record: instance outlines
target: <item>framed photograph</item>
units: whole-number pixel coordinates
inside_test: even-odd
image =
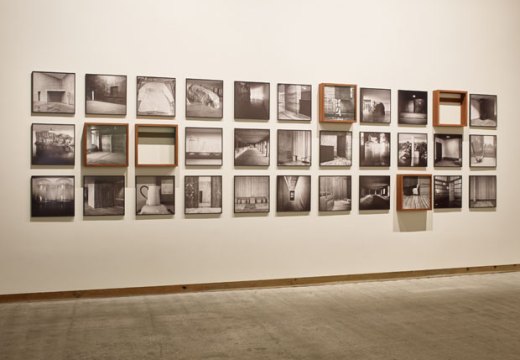
[[[87,115],[126,115],[127,109],[127,79],[126,75],[110,75],[86,74],[85,79],[85,111]]]
[[[345,84],[321,83],[319,86],[319,114],[320,122],[348,123],[352,123],[356,121],[357,107],[357,85]]]
[[[137,176],[135,181],[136,187],[135,191],[136,195],[136,215],[173,215],[175,212],[175,176]]]
[[[427,125],[428,103],[428,93],[425,91],[416,91],[398,90],[398,124],[409,125]]]
[[[428,145],[427,134],[411,133],[398,133],[398,167],[427,167],[428,163]]]
[[[497,95],[470,94],[470,126],[475,127],[497,127]]]
[[[364,176],[359,176],[359,210],[390,210],[390,176]]]
[[[309,212],[311,205],[311,176],[306,175],[302,176],[279,176],[277,178],[277,212]]]
[[[434,153],[434,166],[439,167],[462,167],[462,143],[463,141],[462,134],[434,134],[434,142],[435,146]]]
[[[397,210],[401,211],[432,210],[432,176],[430,175],[420,174],[422,175],[397,175]]]
[[[359,145],[360,163],[360,167],[390,167],[390,156],[391,148],[390,144],[391,138],[389,132],[360,132],[360,141]]]
[[[497,166],[497,135],[470,135],[470,167],[476,167],[489,168]]]
[[[186,79],[186,118],[198,118],[221,119],[223,118],[223,80],[192,79]]]
[[[84,191],[83,212],[84,216],[121,216],[125,214],[125,176],[84,176]]]
[[[312,116],[312,85],[284,84],[278,84],[278,120],[310,121]]]
[[[360,108],[361,106],[360,119],[360,123],[375,123],[390,124],[391,120],[391,89],[364,88],[360,88]]]
[[[31,217],[73,217],[75,213],[75,185],[74,176],[31,176]]]
[[[31,150],[32,156],[31,165],[64,165],[73,166],[75,163],[75,125],[71,124],[40,124],[36,123],[31,125],[31,131],[32,135],[31,140],[32,145]]]
[[[31,77],[31,111],[35,114],[75,114],[75,73],[52,72],[33,71]]]
[[[277,134],[278,148],[277,156],[278,160],[277,162],[279,166],[311,166],[311,153],[312,155],[311,146],[311,130],[283,130],[279,129]]]
[[[89,123],[85,123],[83,133],[83,164],[87,167],[101,166],[114,167],[128,167],[128,124]]]
[[[497,204],[497,179],[496,175],[470,175],[469,178],[470,185],[469,190],[469,208],[496,208]]]
[[[330,131],[320,130],[320,148],[319,150],[320,166],[341,167],[347,167],[352,165],[352,131]]]
[[[135,165],[139,167],[172,167],[177,166],[178,150],[178,136],[177,125],[143,125],[139,124],[135,126]]]
[[[222,214],[222,176],[185,176],[185,214]]]
[[[187,127],[185,130],[185,165],[212,166],[221,166],[223,161],[223,132],[222,128],[203,128]]]
[[[268,213],[270,210],[270,193],[269,176],[234,176],[234,213]]]
[[[253,82],[235,81],[234,86],[234,115],[235,119],[269,120],[270,104],[270,84],[263,82]]]
[[[270,162],[270,129],[235,129],[234,134],[234,166],[269,166]]]
[[[170,117],[175,117],[176,101],[176,78],[141,76],[137,76],[137,80],[136,93],[137,97],[136,102],[136,112],[137,116]]]
[[[434,208],[444,209],[448,208],[452,208],[459,209],[462,207],[462,176],[458,175],[453,176],[434,176]]]
[[[350,211],[352,206],[351,180],[351,176],[319,176],[319,211]]]

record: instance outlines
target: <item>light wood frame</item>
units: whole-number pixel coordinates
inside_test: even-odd
[[[468,117],[468,95],[467,91],[451,90],[433,90],[433,126],[444,127],[464,127],[467,125]],[[452,124],[442,123],[442,119],[440,117],[440,107],[444,104],[456,104],[460,105],[460,113],[459,122]]]
[[[179,145],[178,138],[178,125],[162,124],[135,124],[135,167],[176,167],[178,164],[178,149]],[[173,128],[175,133],[174,136],[175,145],[174,154],[174,163],[158,164],[143,164],[139,162],[139,153],[138,149],[139,141],[139,130],[143,128]]]

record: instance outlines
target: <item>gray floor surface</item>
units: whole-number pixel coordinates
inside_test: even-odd
[[[5,304],[0,304],[0,360],[117,359],[125,360],[140,359],[401,359],[470,360],[483,359],[520,359],[520,272],[510,273],[326,285],[322,286],[229,291],[172,295]]]

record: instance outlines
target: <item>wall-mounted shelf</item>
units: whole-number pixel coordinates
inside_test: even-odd
[[[467,125],[468,111],[468,94],[466,91],[448,90],[435,90],[433,93],[433,126],[452,127],[463,127]]]

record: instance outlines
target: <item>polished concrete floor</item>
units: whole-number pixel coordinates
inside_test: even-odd
[[[71,359],[379,359],[389,360],[416,359],[454,360],[499,359],[520,359],[520,272],[512,273],[342,284],[306,287],[232,291],[121,298],[4,304],[0,304],[0,356],[1,360],[22,359],[66,360]]]

